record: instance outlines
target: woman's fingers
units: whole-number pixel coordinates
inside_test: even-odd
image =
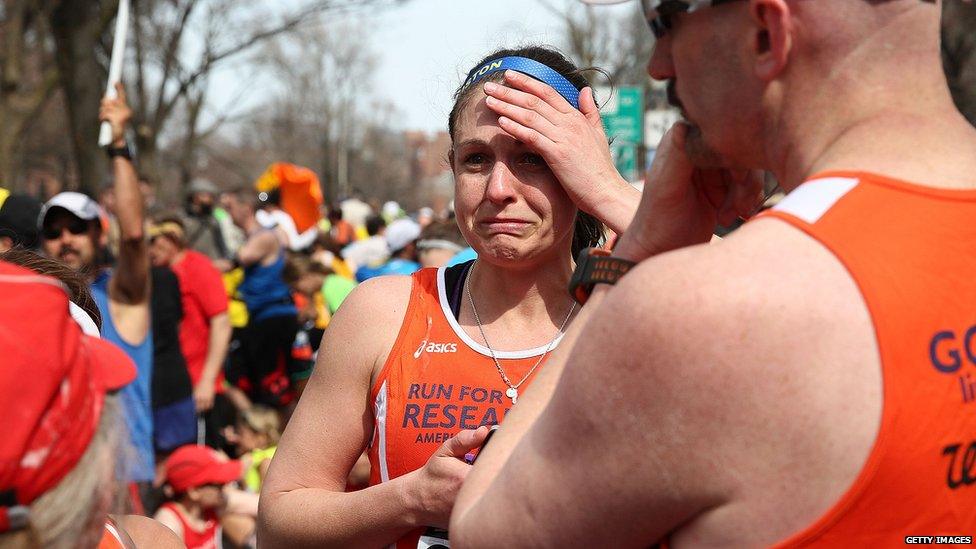
[[[514,138],[530,147],[539,153],[545,155],[551,151],[550,147],[553,143],[550,139],[536,130],[504,116],[499,116],[498,122],[500,127]]]
[[[572,105],[551,86],[524,74],[510,70],[506,70],[504,77],[505,83],[515,88],[540,99],[557,111],[564,114],[570,114],[577,109]]]
[[[521,107],[490,96],[486,98],[486,105],[494,112],[500,116],[503,116],[524,126],[535,130],[552,141],[556,141],[556,134],[557,130],[556,126],[542,115],[536,111]]]
[[[487,82],[484,86],[484,90],[487,95],[501,102],[519,107],[536,112],[541,115],[544,119],[554,124],[558,123],[565,115],[554,108],[539,96],[529,93],[501,84],[491,82]],[[541,85],[555,93],[553,89],[540,82]]]

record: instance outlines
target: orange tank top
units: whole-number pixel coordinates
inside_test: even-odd
[[[102,536],[97,546],[97,549],[128,549],[133,546],[126,542],[117,524],[109,516],[104,523]]]
[[[904,545],[907,536],[976,536],[976,191],[932,189],[872,174],[835,172],[816,176],[789,194],[776,208],[764,214],[795,226],[826,246],[848,270],[863,296],[874,326],[883,376],[883,408],[880,429],[871,452],[858,477],[843,496],[820,519],[778,546],[866,547]]]
[[[421,468],[442,443],[462,430],[500,423],[513,404],[506,394],[506,386],[493,363],[489,349],[470,338],[458,323],[448,303],[444,269],[427,268],[414,273],[411,294],[403,323],[393,347],[371,391],[375,428],[368,452],[371,469],[370,485],[376,485]],[[517,384],[543,356],[547,347],[509,352],[494,351],[510,381]],[[416,548],[422,530],[416,530],[396,543],[399,548]],[[519,389],[521,394],[537,373],[538,368]]]

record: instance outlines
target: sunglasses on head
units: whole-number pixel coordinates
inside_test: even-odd
[[[90,225],[89,222],[74,216],[63,218],[67,221],[48,224],[45,224],[41,232],[46,240],[53,240],[59,238],[65,228],[73,235],[81,235],[87,233]]]
[[[732,2],[737,0],[641,0],[641,6],[643,14],[653,34],[659,39],[663,37],[671,27],[671,17],[680,13],[690,13],[706,7],[710,7]]]

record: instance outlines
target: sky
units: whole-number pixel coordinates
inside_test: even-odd
[[[532,44],[561,45],[560,19],[536,0],[410,0],[399,7],[379,10],[358,18],[367,30],[365,36],[377,58],[377,67],[369,94],[393,103],[399,116],[399,129],[441,130],[446,128],[446,121],[451,105],[451,96],[465,74],[476,61],[498,48]],[[632,1],[622,5],[595,8],[610,13],[637,9]],[[579,0],[550,0],[556,7],[569,8]],[[227,105],[241,100],[239,96],[222,98]],[[282,0],[283,6],[296,0]]]
[[[380,14],[371,41],[380,61],[376,77],[376,94],[393,102],[403,115],[404,127],[431,130],[444,129],[451,105],[451,96],[465,74],[478,60],[497,48],[539,43],[560,46],[560,19],[535,0],[413,0],[402,6]],[[622,9],[638,9],[631,3],[625,5],[597,8],[617,13]],[[568,7],[579,0],[553,0],[554,5]]]

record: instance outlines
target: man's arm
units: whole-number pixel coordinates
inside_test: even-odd
[[[118,267],[114,272],[109,288],[111,300],[126,305],[137,305],[149,303],[149,272],[148,249],[144,233],[143,198],[139,187],[137,174],[130,160],[116,155],[112,160],[114,179],[114,188],[118,204],[118,219],[121,237],[119,250]],[[100,119],[110,122],[113,134],[112,147],[120,148],[126,145],[124,132],[132,113],[126,102],[125,92],[122,86],[117,84],[118,95],[117,99],[103,99]]]
[[[633,543],[651,543],[705,509],[723,504],[730,497],[731,485],[721,473],[721,424],[709,421],[709,414],[728,414],[722,410],[724,384],[702,372],[713,364],[706,359],[711,344],[699,336],[711,330],[718,315],[697,318],[688,310],[695,295],[665,257],[639,265],[590,309],[588,317],[574,322],[575,338],[555,354],[543,369],[542,385],[533,385],[509,416],[467,479],[454,510],[450,529],[452,542],[465,547],[487,547],[511,545],[594,546],[608,539],[626,539]]]
[[[246,241],[237,252],[237,261],[243,266],[249,266],[263,261],[270,255],[277,253],[280,243],[274,231],[263,231]]]
[[[210,332],[208,344],[208,349],[201,378],[194,388],[194,399],[198,413],[209,410],[213,405],[215,390],[215,383],[225,361],[232,331],[228,313],[224,312],[211,318],[209,322]]]

